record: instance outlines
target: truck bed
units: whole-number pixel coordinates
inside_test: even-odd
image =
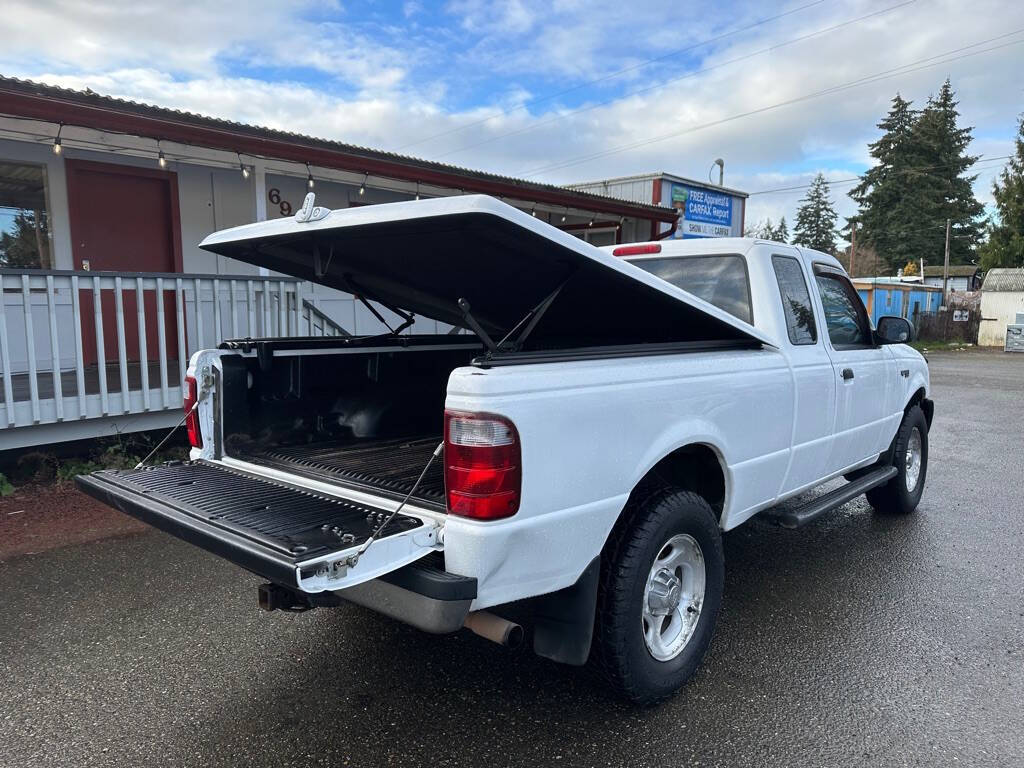
[[[270,467],[316,480],[359,486],[372,491],[400,498],[409,493],[441,438],[437,437],[350,441],[321,441],[290,446],[276,446],[272,449],[239,454],[237,458],[257,465]],[[438,459],[433,462],[413,497],[418,503],[435,508],[444,509],[444,494],[443,462]]]

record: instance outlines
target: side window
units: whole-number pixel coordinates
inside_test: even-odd
[[[801,266],[796,258],[783,256],[773,256],[772,261],[778,284],[789,338],[793,345],[808,345],[815,344],[817,340],[816,326],[808,288]]]
[[[829,337],[834,347],[839,348],[853,346],[870,346],[872,342],[870,326],[864,306],[849,280],[842,273],[815,269],[815,276],[822,301]]]

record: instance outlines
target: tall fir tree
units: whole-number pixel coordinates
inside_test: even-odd
[[[783,243],[788,243],[789,239],[789,235],[788,226],[787,227],[785,216],[782,216],[777,227],[774,229],[774,240]]]
[[[48,248],[48,239],[46,217],[42,212],[22,209],[15,215],[10,232],[0,232],[0,267],[21,268],[50,268]]]
[[[996,267],[1024,267],[1024,115],[1022,113],[1015,142],[1016,151],[993,185],[993,194],[998,214],[998,222],[994,222],[989,226],[988,240],[979,250],[981,257],[981,266],[985,269]]]
[[[918,202],[913,191],[908,170],[912,163],[912,136],[918,113],[912,109],[912,102],[905,100],[897,93],[888,114],[876,126],[884,132],[879,139],[869,145],[869,153],[878,162],[862,175],[860,183],[849,194],[859,207],[857,215],[851,218],[844,232],[849,240],[850,225],[856,225],[858,242],[874,249],[893,272],[913,256],[914,245],[905,238],[906,233],[920,228],[917,213]]]
[[[756,232],[756,236],[758,239],[769,240],[773,240],[775,230],[770,218],[766,218],[760,225]]]
[[[836,241],[836,224],[837,216],[829,192],[828,184],[822,173],[818,173],[798,209],[793,236],[793,243],[830,254],[834,253]]]
[[[946,219],[951,221],[950,262],[956,264],[971,263],[982,231],[984,207],[974,195],[973,184],[978,175],[965,175],[979,158],[967,154],[973,128],[958,126],[957,100],[948,77],[936,96],[931,97],[914,124],[910,140],[912,164],[908,172],[912,193],[912,201],[918,209],[918,224],[906,237],[915,249],[908,260],[924,259],[933,264],[942,263],[944,256]]]

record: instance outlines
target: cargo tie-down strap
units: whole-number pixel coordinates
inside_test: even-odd
[[[134,469],[142,469],[146,464],[166,443],[170,438],[186,421],[197,409],[199,405],[205,398],[206,394],[206,389],[199,393],[195,402],[184,414],[181,420],[173,427],[169,431],[165,437],[141,460],[137,464]]]
[[[349,567],[354,567],[380,534],[403,508],[418,488],[434,460],[442,454],[444,447],[443,440],[432,453],[416,481],[400,503],[371,534],[369,538],[363,543],[357,551],[348,557],[346,562]]]

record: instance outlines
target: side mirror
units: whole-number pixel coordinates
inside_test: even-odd
[[[904,318],[895,316],[884,316],[879,319],[874,335],[877,344],[887,344],[908,343],[914,340],[914,330],[909,321]]]

